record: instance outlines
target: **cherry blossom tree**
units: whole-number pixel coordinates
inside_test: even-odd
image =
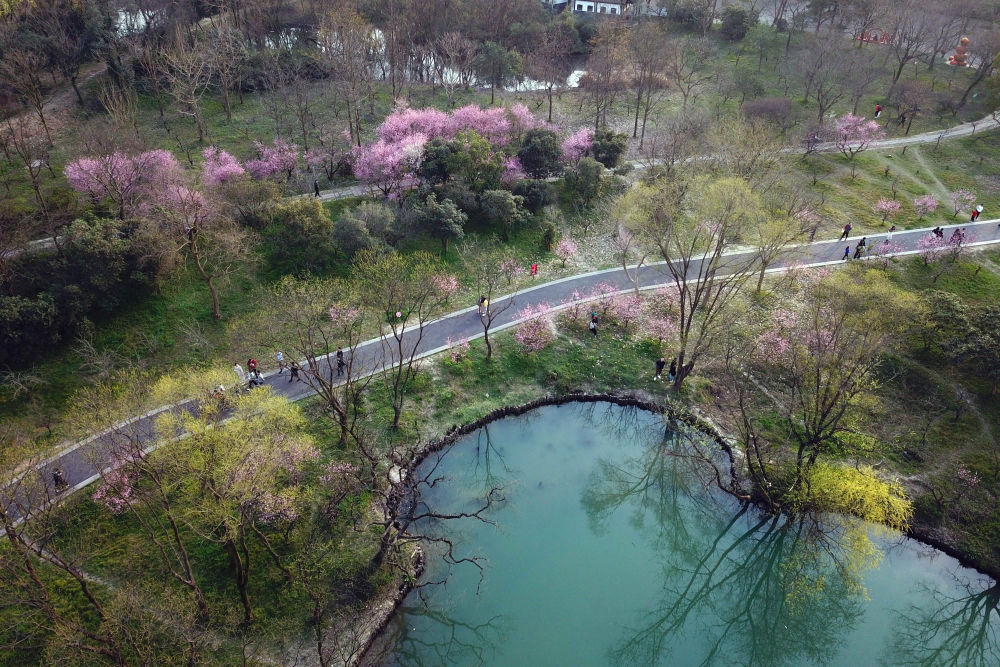
[[[506,280],[506,285],[509,287],[515,278],[524,273],[524,269],[520,262],[515,258],[509,256],[502,260],[499,267],[501,272]]]
[[[576,254],[578,248],[576,242],[569,237],[564,237],[559,240],[554,249],[554,254],[562,260],[562,267],[565,267],[567,260]]]
[[[494,146],[504,146],[510,141],[511,122],[505,109],[501,107],[482,109],[475,105],[469,105],[452,111],[447,126],[447,133],[450,138],[456,136],[461,132],[471,130],[485,138]]]
[[[613,301],[611,312],[612,317],[624,330],[628,330],[631,326],[639,320],[643,313],[643,303],[641,297],[634,293],[624,295],[618,295]]]
[[[953,206],[953,213],[956,218],[960,211],[967,209],[973,205],[976,201],[976,195],[972,192],[966,189],[959,189],[951,193],[951,198]]]
[[[594,135],[592,130],[588,128],[584,128],[567,137],[562,143],[562,148],[563,158],[566,163],[571,165],[575,164],[583,157],[589,154],[593,145]]]
[[[444,297],[444,302],[447,303],[450,296],[456,292],[459,288],[458,278],[452,274],[442,274],[435,275],[432,279],[434,286]]]
[[[505,159],[503,164],[504,170],[501,176],[501,181],[505,184],[509,185],[523,179],[528,177],[518,157],[516,156],[510,156]]]
[[[889,218],[898,214],[902,206],[901,202],[892,199],[880,198],[878,202],[873,206],[873,211],[880,216],[883,223]]]
[[[518,312],[518,319],[526,320],[515,329],[514,338],[526,353],[536,352],[544,348],[552,341],[553,337],[548,316],[550,308],[546,302],[534,305],[529,305]]]
[[[643,320],[641,324],[641,329],[648,337],[657,340],[657,347],[662,347],[664,342],[672,340],[677,333],[679,329],[676,319],[664,313],[656,313],[656,314]]]
[[[254,142],[259,156],[246,162],[246,170],[255,178],[262,179],[269,178],[276,174],[284,174],[289,181],[296,167],[299,155],[299,146],[289,143],[280,138],[275,138],[271,146],[267,146],[259,142]]]
[[[548,124],[534,116],[524,104],[518,103],[513,105],[508,109],[508,113],[511,124],[510,136],[512,140],[520,140],[524,133],[532,129],[543,127],[547,127]]]
[[[884,268],[888,268],[890,258],[902,252],[903,248],[900,244],[884,239],[880,242],[876,242],[870,249],[870,254],[879,260]]]
[[[70,162],[65,168],[65,174],[72,188],[79,192],[87,194],[96,202],[106,198],[114,203],[120,218],[148,212],[150,204],[161,196],[168,184],[179,180],[181,171],[176,158],[168,151],[159,149],[134,155],[130,155],[117,151],[106,156],[81,158]]]
[[[462,338],[455,342],[450,336],[446,340],[446,345],[449,349],[449,355],[453,363],[457,363],[468,356],[470,348],[469,342],[467,338]]]
[[[449,121],[449,115],[442,111],[431,108],[417,110],[406,108],[391,113],[376,130],[376,134],[380,140],[389,143],[399,142],[409,136],[416,134],[422,134],[429,139],[448,135]]]
[[[855,176],[855,164],[854,159],[856,155],[870,147],[872,143],[885,137],[885,133],[875,120],[868,121],[863,117],[852,114],[846,114],[837,120],[836,127],[836,146],[841,153],[851,161],[852,180]]]
[[[932,233],[928,233],[920,238],[917,245],[919,254],[923,260],[925,265],[935,262],[946,254],[949,248],[948,242],[944,238],[940,238]]]
[[[914,198],[913,203],[920,219],[921,219],[926,215],[931,214],[935,211],[939,204],[938,199],[933,195],[930,194]]]
[[[398,142],[388,142],[381,139],[373,143],[354,149],[354,173],[357,178],[382,192],[385,197],[398,196],[404,182],[414,174],[422,156],[423,147],[428,137],[422,133],[407,136]]]
[[[204,157],[202,179],[203,184],[209,187],[221,185],[243,176],[246,172],[242,165],[229,153],[214,146],[208,146],[203,153]]]

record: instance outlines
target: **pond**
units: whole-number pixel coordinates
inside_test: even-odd
[[[424,526],[424,531],[453,540],[455,557],[482,556],[485,571],[467,563],[450,565],[432,550],[422,581],[448,580],[410,594],[382,637],[390,651],[389,664],[507,665],[890,664],[1000,664],[998,645],[1000,590],[991,579],[916,541],[849,519],[825,518],[822,524],[783,520],[741,506],[709,485],[704,466],[685,456],[692,433],[673,430],[654,414],[607,404],[549,407],[495,423],[456,443],[438,464],[436,473],[447,477],[422,498],[435,511],[474,511],[491,485],[502,484],[506,501],[490,509],[493,524],[468,519]]]

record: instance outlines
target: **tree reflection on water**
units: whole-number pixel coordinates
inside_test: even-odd
[[[980,582],[966,582],[964,587],[968,594],[959,597],[921,586],[923,594],[934,604],[912,606],[899,614],[896,620],[896,639],[892,648],[883,659],[886,664],[931,665],[995,666],[1000,664],[1000,585],[995,583],[984,591],[974,591]]]
[[[627,512],[630,523],[641,528],[664,557],[660,601],[629,622],[623,639],[607,653],[610,662],[627,665],[669,663],[679,647],[705,646],[700,661],[763,665],[800,664],[807,661],[825,662],[836,653],[836,643],[848,633],[863,610],[864,592],[860,582],[864,571],[878,563],[878,553],[847,524],[823,524],[806,515],[793,518],[761,514],[747,505],[737,506],[706,487],[705,471],[685,455],[685,434],[669,429],[661,440],[646,447],[641,455],[622,462],[600,461],[592,472],[580,499],[595,532],[619,512]]]

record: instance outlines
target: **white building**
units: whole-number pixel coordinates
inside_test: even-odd
[[[620,15],[628,12],[632,4],[632,0],[626,0],[622,2],[610,2],[595,0],[568,0],[573,11],[577,12],[616,15]]]

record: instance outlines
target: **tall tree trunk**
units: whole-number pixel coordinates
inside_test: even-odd
[[[84,101],[81,94],[77,84],[77,75],[73,73],[69,78],[72,87],[77,97],[79,105],[82,107],[84,106]]]
[[[248,565],[240,555],[239,551],[235,542],[231,539],[227,539],[224,544],[224,548],[230,560],[231,566],[233,567],[235,580],[240,597],[241,603],[244,609],[244,622],[248,627],[252,622],[252,608],[248,590]]]

